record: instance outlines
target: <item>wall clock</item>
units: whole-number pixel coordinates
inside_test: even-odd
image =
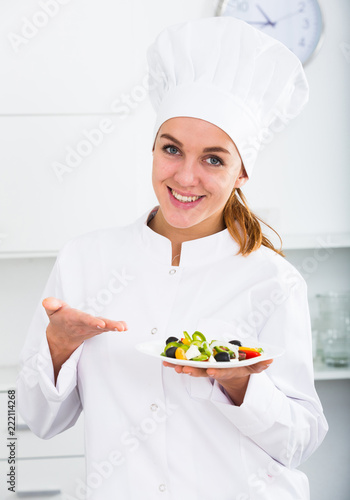
[[[279,40],[283,43],[293,52],[297,55],[303,64],[310,60],[311,56],[319,49],[323,31],[323,22],[321,10],[317,0],[229,0],[220,0],[216,15],[236,17],[245,21],[269,35]]]

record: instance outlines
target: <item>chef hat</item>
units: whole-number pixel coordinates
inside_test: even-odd
[[[239,152],[248,175],[250,177],[257,153],[268,134],[270,136],[299,114],[308,100],[308,84],[300,61],[291,51],[280,42],[256,29],[245,22],[232,17],[208,17],[189,21],[171,26],[163,30],[148,49],[147,54],[149,69],[149,91],[151,102],[157,114],[153,138],[155,139],[160,126],[168,119],[181,116],[198,118],[210,122],[223,130],[231,137]]]

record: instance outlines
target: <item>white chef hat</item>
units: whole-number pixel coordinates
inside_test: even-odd
[[[299,114],[308,100],[308,84],[299,58],[280,42],[256,29],[245,22],[232,17],[208,17],[189,21],[168,27],[161,32],[147,51],[147,57],[149,68],[149,91],[151,102],[157,114],[153,138],[155,138],[162,123],[171,118],[181,116],[198,118],[213,123],[229,135],[237,147],[248,175],[250,177],[257,153],[267,134],[272,134]]]

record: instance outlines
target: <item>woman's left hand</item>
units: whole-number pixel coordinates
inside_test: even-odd
[[[195,377],[210,377],[215,379],[228,393],[234,403],[238,406],[242,404],[249,380],[250,374],[260,373],[268,368],[273,361],[272,359],[268,360],[265,360],[252,365],[239,367],[218,369],[212,368],[198,368],[191,366],[187,366],[175,365],[164,361],[163,365],[174,369],[178,373],[183,373]]]
[[[178,373],[182,373],[190,375],[194,377],[210,377],[215,379],[219,381],[230,380],[236,380],[241,378],[245,378],[254,373],[259,373],[263,371],[269,367],[273,360],[265,360],[252,365],[239,367],[218,369],[212,368],[204,369],[206,368],[199,368],[188,366],[177,365],[164,361],[163,364],[166,367],[170,367],[174,369]]]

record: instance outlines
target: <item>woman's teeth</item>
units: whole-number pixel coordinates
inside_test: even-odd
[[[202,197],[201,196],[197,196],[189,197],[183,196],[179,194],[175,191],[172,189],[171,188],[171,192],[174,197],[178,200],[184,202],[192,202],[197,200]]]

